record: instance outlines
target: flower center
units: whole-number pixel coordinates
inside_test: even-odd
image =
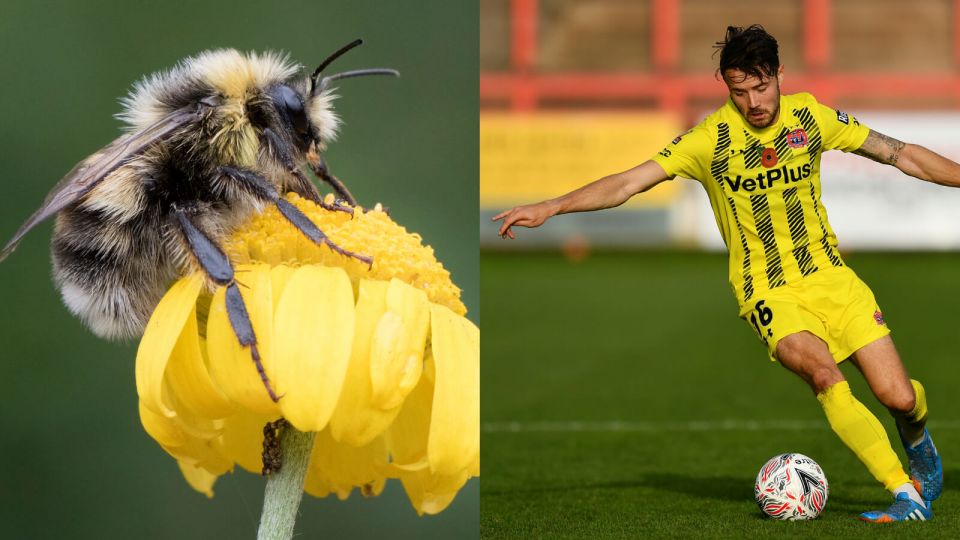
[[[420,235],[410,233],[390,219],[388,214],[380,209],[366,210],[356,206],[353,213],[327,210],[292,193],[286,196],[287,200],[298,208],[334,242],[341,247],[358,254],[373,257],[373,266],[369,267],[361,261],[335,253],[329,247],[316,245],[281,215],[275,206],[271,206],[242,225],[227,239],[224,246],[229,258],[236,264],[261,262],[272,265],[301,266],[311,264],[343,268],[349,276],[356,292],[361,279],[388,281],[396,278],[424,291],[431,302],[443,305],[460,315],[465,315],[466,309],[460,298],[460,290],[451,281],[449,272],[436,260],[432,247],[423,245]],[[327,200],[332,203],[332,195]]]

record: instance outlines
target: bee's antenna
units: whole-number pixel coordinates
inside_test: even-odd
[[[323,91],[330,83],[337,80],[355,77],[375,75],[399,76],[399,71],[392,69],[378,68],[354,70],[338,73],[320,79],[318,84],[318,78],[324,69],[330,65],[335,60],[351,49],[363,43],[363,40],[359,38],[342,47],[324,60],[316,69],[311,76],[311,96]]]
[[[381,75],[399,77],[399,73],[397,70],[384,68],[373,68],[369,69],[361,69],[338,73],[322,78],[317,91],[322,91],[327,87],[329,83],[337,80],[362,76]]]
[[[342,47],[325,59],[315,70],[311,76],[311,80],[314,84],[315,87],[317,79],[324,69],[335,60],[345,53],[363,43],[363,40],[359,38]]]

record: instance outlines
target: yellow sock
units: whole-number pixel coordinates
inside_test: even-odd
[[[823,408],[831,427],[847,447],[851,449],[876,479],[884,485],[887,490],[891,491],[910,481],[891,445],[885,431],[877,418],[861,403],[853,396],[847,381],[842,381],[820,393],[817,397]]]
[[[910,380],[915,393],[915,405],[913,409],[905,414],[894,414],[899,430],[907,444],[911,446],[917,443],[922,439],[927,417],[927,408],[924,388],[917,380]]]

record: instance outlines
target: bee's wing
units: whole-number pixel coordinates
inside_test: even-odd
[[[197,108],[189,107],[170,113],[152,125],[119,137],[110,144],[75,166],[49,193],[38,210],[21,226],[0,253],[0,261],[6,258],[16,247],[25,234],[36,225],[76,201],[92,189],[108,175],[128,161],[131,157],[139,154],[149,146],[170,136],[182,126],[198,117]]]

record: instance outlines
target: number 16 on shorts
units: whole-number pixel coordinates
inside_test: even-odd
[[[750,314],[750,321],[756,330],[760,338],[767,344],[769,338],[773,337],[773,330],[768,326],[772,323],[774,316],[773,311],[768,307],[763,305],[766,301],[762,300],[757,302],[753,310]]]

